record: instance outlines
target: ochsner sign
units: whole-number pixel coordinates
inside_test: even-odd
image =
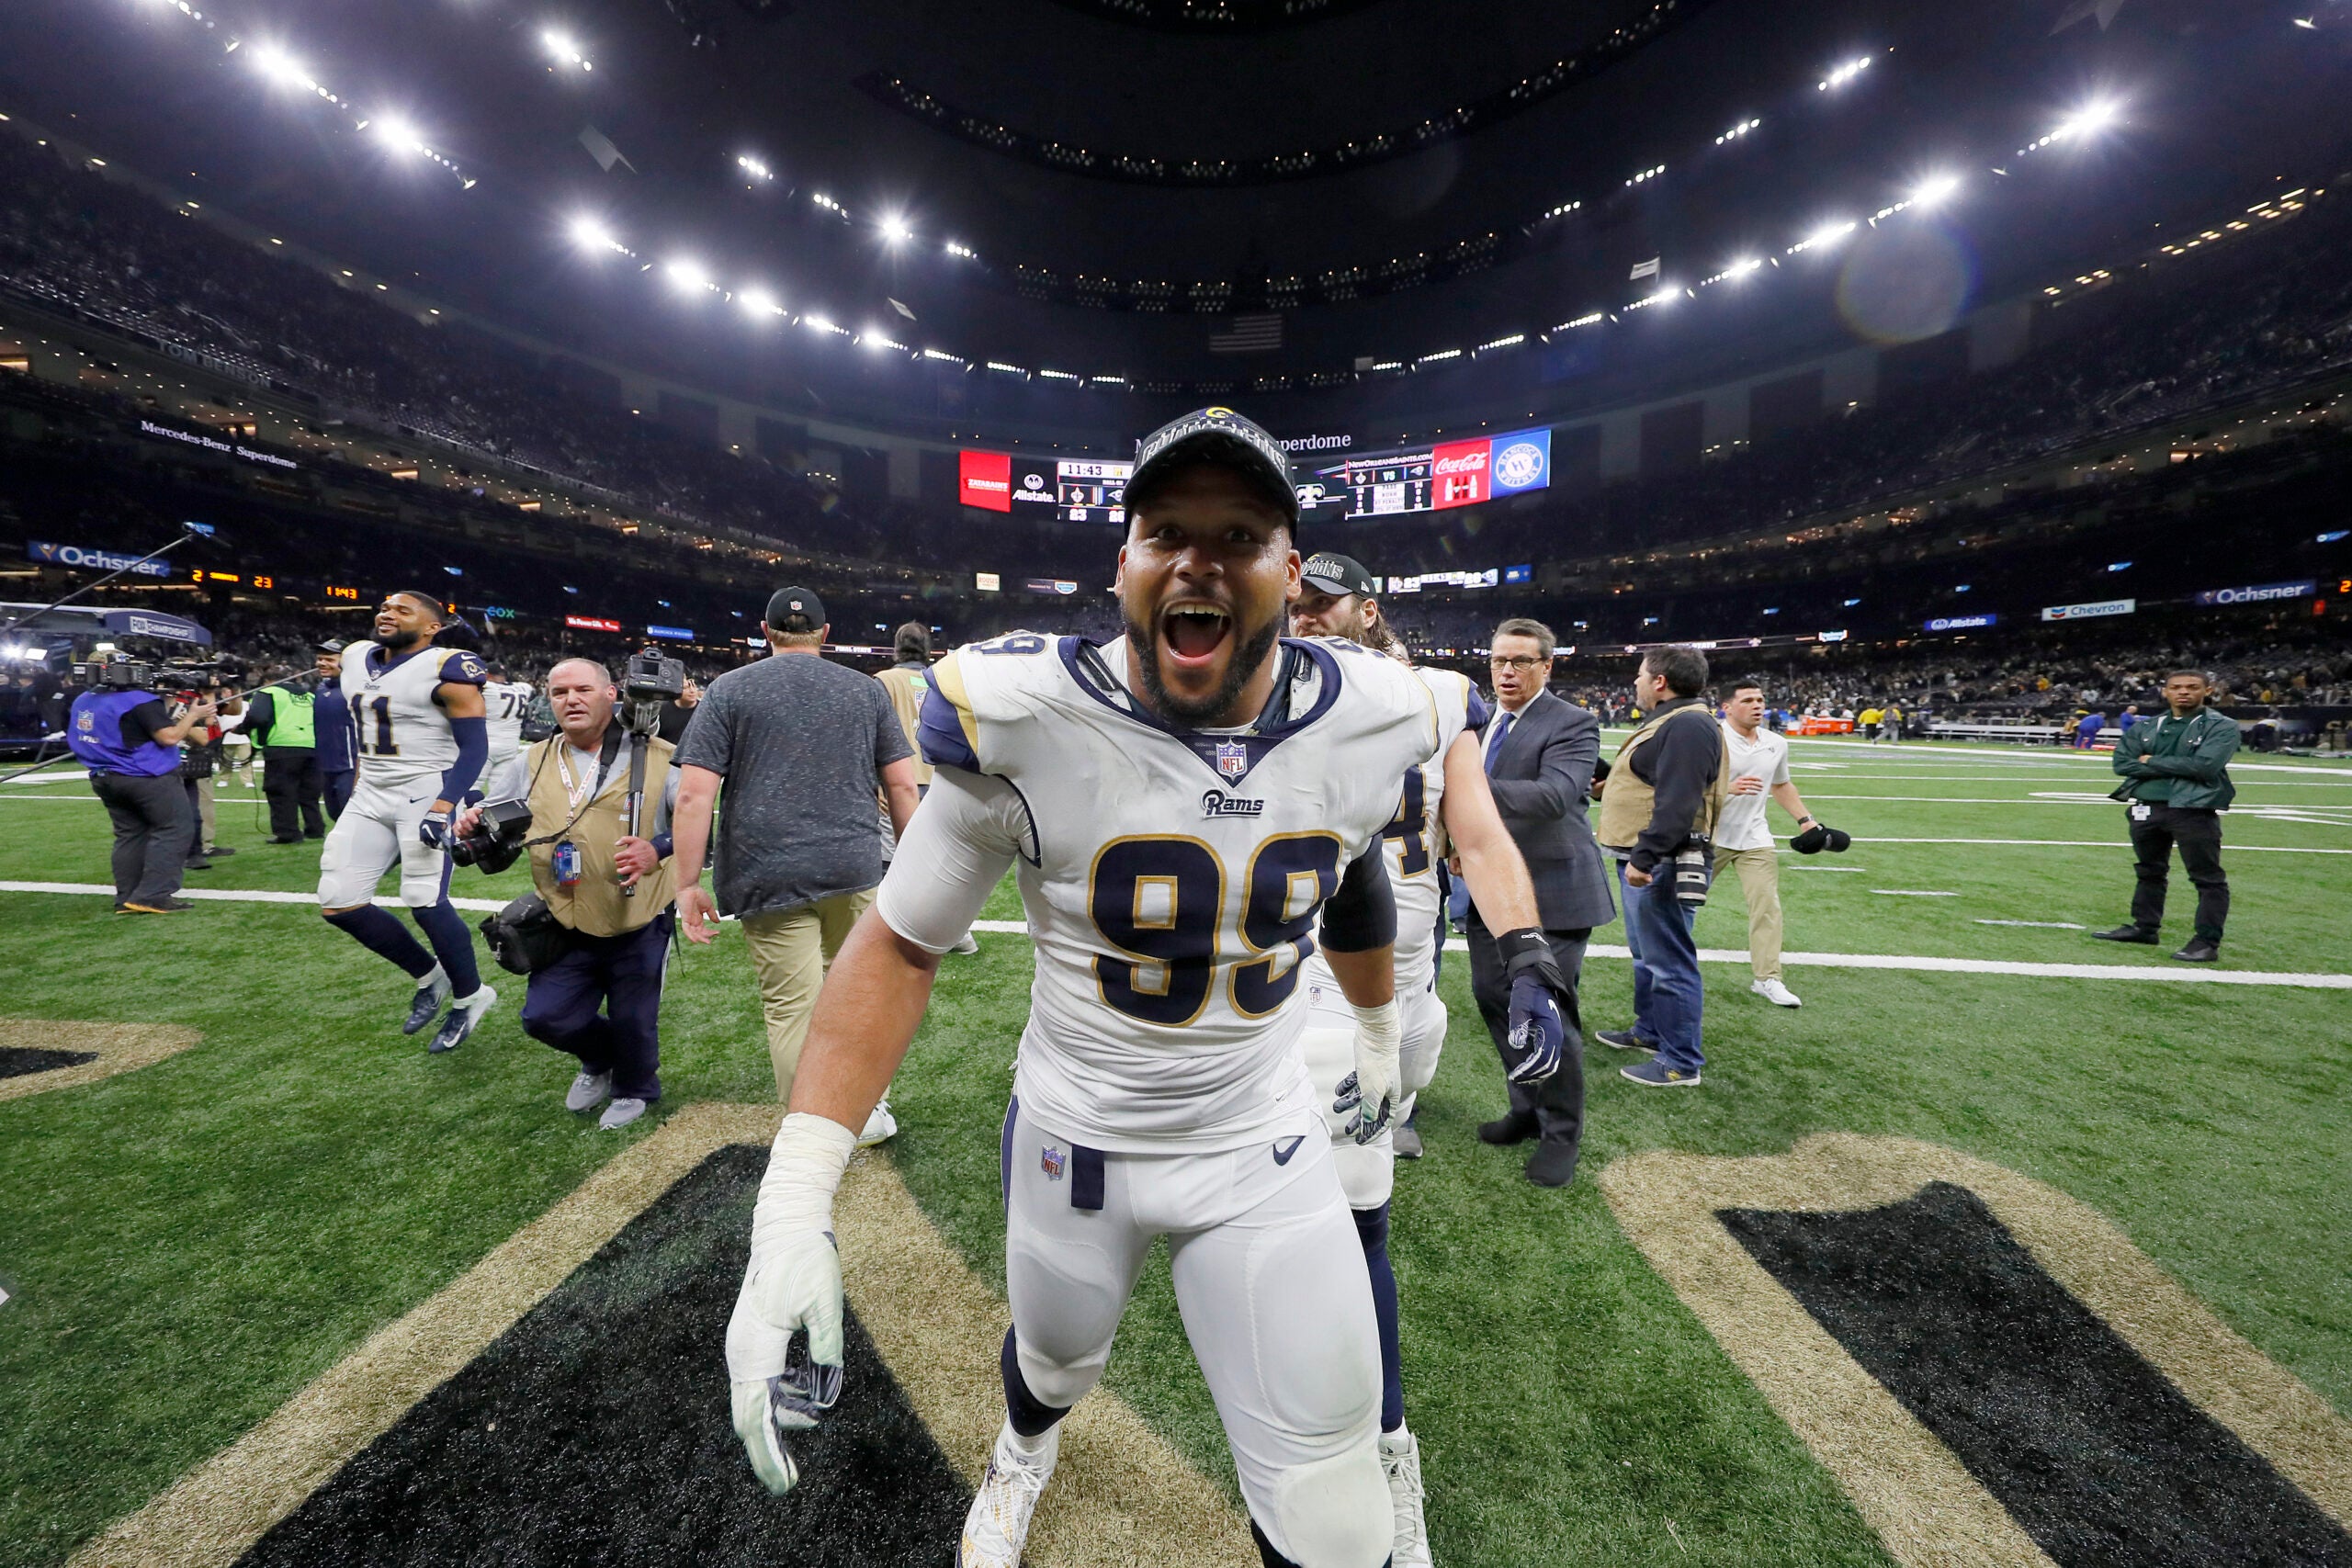
[[[2317,594],[2316,580],[2300,581],[2226,588],[2201,592],[2195,596],[2195,604],[2200,606],[2226,605],[2310,597]]]
[[[2136,610],[2136,600],[2127,598],[2116,600],[2043,607],[2041,611],[2041,619],[2045,622],[2068,621],[2133,614]]]

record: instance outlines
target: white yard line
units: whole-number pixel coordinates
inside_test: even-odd
[[[318,900],[314,893],[269,890],[183,888],[177,896],[191,900],[317,906]],[[115,889],[107,885],[26,881],[0,881],[0,892],[102,896],[112,898]],[[447,901],[458,909],[492,913],[504,908],[506,901],[453,897]],[[379,897],[371,900],[377,905],[396,908],[403,907],[398,898]]]
[[[2074,922],[1984,919],[1977,919],[1973,923],[1992,926],[2083,931],[2089,929],[2082,924]]]
[[[1791,749],[1834,749],[1873,753],[1877,761],[1891,761],[1913,756],[1928,759],[1964,758],[1976,762],[1990,764],[2009,762],[2009,755],[1984,748],[1922,742],[1905,742],[1897,747],[1822,738],[1790,736]],[[2070,750],[2036,750],[2015,754],[2015,766],[2079,765],[2111,771],[2110,753],[2073,753]],[[2233,772],[2269,772],[2335,776],[2335,782],[2352,784],[2352,765],[2323,762],[2293,763],[2265,763],[2233,760],[2229,766]]]
[[[1883,845],[1897,844],[2016,846],[2024,847],[2086,847],[2129,851],[2132,847],[2128,842],[2113,840],[2055,840],[2007,839],[1855,837],[1854,844]],[[2224,845],[2224,854],[2249,852],[2276,852],[2323,855],[2352,855],[2352,849],[2255,845],[2233,842]]]
[[[1909,955],[1786,953],[1783,963],[1809,966],[2001,975],[2056,978],[2109,979],[2321,988],[2352,989],[2352,975],[2015,962]],[[313,895],[273,890],[188,890],[180,896],[195,900],[315,906]],[[103,885],[0,880],[0,892],[112,897],[114,888]],[[971,930],[983,933],[1026,936],[1024,922],[978,919]],[[1746,950],[1700,949],[1698,958],[1706,963],[1749,964]],[[461,909],[490,912],[504,908],[502,901],[452,898],[449,903]],[[1594,944],[1587,950],[1590,956],[1628,959],[1631,951],[1622,945]],[[1466,941],[1449,940],[1447,952],[1467,953]],[[398,908],[398,900],[378,897],[375,903]]]
[[[1808,966],[1998,975],[2069,979],[2109,979],[2317,988],[2352,989],[2352,974],[2311,973],[1999,961],[1911,955],[1784,953],[1783,963]],[[1747,966],[1751,958],[1746,950],[1700,949],[1698,955],[1702,962]],[[1017,921],[978,920],[972,926],[974,932],[1026,936],[1026,925]],[[1630,958],[1628,947],[1599,943],[1588,947],[1589,957]],[[1453,938],[1446,942],[1447,952],[1467,953],[1467,942]]]
[[[1951,897],[1961,896],[1956,892],[1950,891],[1871,888],[1871,892],[1874,895],[1902,897]]]

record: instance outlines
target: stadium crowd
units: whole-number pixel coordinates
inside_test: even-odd
[[[561,355],[538,355],[458,322],[430,325],[296,263],[276,258],[15,135],[0,137],[0,287],[216,359],[252,378],[591,487],[670,516],[906,565],[1083,576],[1100,570],[1101,528],[1026,525],[1019,534],[931,527],[937,509],[864,494],[844,499],[834,476],[810,477],[806,451],[733,455],[627,408],[616,378]],[[2352,367],[2352,252],[2331,207],[2232,258],[2212,252],[2175,276],[2117,279],[2112,296],[2162,292],[2162,309],[2078,307],[2079,324],[2007,367],[1892,394],[1680,473],[1579,494],[1561,490],[1476,520],[1476,553],[1484,559],[1544,559],[1606,550],[1631,536],[1657,546],[1779,525],[2024,461],[2211,405]],[[1369,527],[1362,552],[1431,567],[1474,545],[1464,520]]]

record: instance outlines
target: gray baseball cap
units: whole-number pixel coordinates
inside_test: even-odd
[[[1321,551],[1307,559],[1302,569],[1302,581],[1316,591],[1336,596],[1374,596],[1379,592],[1379,581],[1362,564],[1351,558],[1333,552]]]
[[[1210,407],[1187,413],[1139,441],[1133,470],[1125,487],[1125,502],[1130,514],[1149,502],[1150,492],[1190,466],[1202,465],[1223,467],[1242,476],[1295,527],[1300,508],[1287,456],[1278,442],[1255,423],[1226,407]]]

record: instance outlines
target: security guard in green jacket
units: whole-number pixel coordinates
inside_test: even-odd
[[[2220,813],[2230,806],[2235,792],[2226,770],[2242,739],[2235,720],[2206,705],[2212,685],[2201,671],[2177,671],[2167,675],[2163,690],[2170,710],[2159,718],[2132,723],[2114,748],[2112,767],[2123,780],[2111,796],[2129,802],[2129,832],[2135,854],[2137,878],[2129,923],[2097,935],[2104,940],[2148,944],[2158,943],[2172,850],[2176,845],[2198,896],[2192,940],[2170,956],[2179,961],[2210,963],[2217,960],[2229,905],[2228,883],[2222,865]]]
[[[251,695],[245,728],[264,761],[264,785],[274,843],[288,844],[324,838],[326,824],[322,809],[323,781],[318,760],[314,710],[318,682],[314,676],[289,676],[272,682]]]

